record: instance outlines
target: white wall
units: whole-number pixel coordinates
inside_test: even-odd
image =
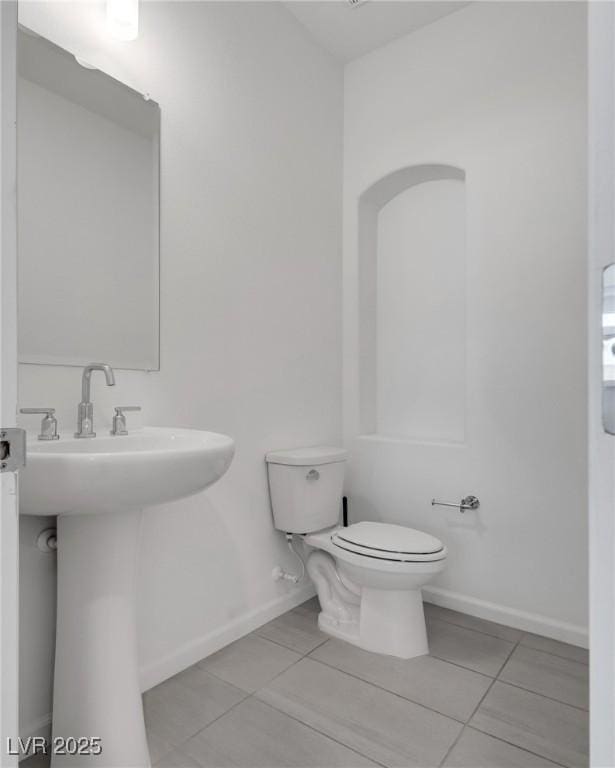
[[[381,209],[378,216],[377,241],[373,254],[376,264],[376,309],[371,311],[375,324],[375,359],[369,363],[376,368],[376,433],[427,441],[463,441],[465,426],[465,303],[465,184],[459,179],[442,179],[414,185],[399,193]]]
[[[586,642],[587,613],[586,356],[586,34],[585,5],[578,3],[494,3],[474,4],[348,64],[345,76],[344,190],[344,390],[345,434],[353,455],[348,483],[352,520],[370,518],[412,525],[438,535],[450,548],[448,567],[428,595],[441,603],[575,642]],[[359,306],[359,196],[381,178],[407,166],[443,163],[465,171],[467,209],[465,439],[461,445],[360,436],[364,423],[359,384],[362,314],[367,309]],[[456,501],[469,492],[481,497],[480,511],[465,514],[430,505],[432,497]]]
[[[113,403],[142,404],[144,423],[212,429],[233,435],[237,444],[236,458],[227,476],[204,494],[146,514],[140,562],[139,605],[140,660],[144,687],[158,681],[284,610],[307,594],[271,581],[272,565],[294,566],[280,536],[272,529],[263,453],[273,448],[341,441],[341,187],[342,75],[340,67],[311,41],[285,8],[273,3],[141,3],[141,35],[133,44],[110,43],[104,39],[104,3],[22,3],[21,22],[155,98],[162,110],[161,185],[161,372],[151,374],[119,371],[115,390],[93,379],[93,397],[101,431],[109,422]],[[21,366],[20,405],[56,405],[62,427],[73,430],[80,389],[79,369]],[[54,585],[40,554],[33,553],[32,525],[22,524],[23,600],[29,601],[37,590],[51,602]],[[24,669],[35,657],[27,638],[36,635],[45,656],[53,632],[49,616],[26,615],[22,628]],[[50,710],[46,681],[36,679],[40,695],[22,697],[22,731]]]

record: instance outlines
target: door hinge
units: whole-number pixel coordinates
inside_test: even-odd
[[[26,434],[25,430],[18,428],[0,428],[0,472],[13,472],[25,466],[26,462]]]

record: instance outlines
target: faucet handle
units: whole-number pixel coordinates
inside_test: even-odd
[[[37,439],[41,440],[58,440],[59,436],[57,430],[58,425],[57,420],[54,415],[55,413],[55,408],[41,408],[21,408],[19,413],[26,414],[42,414],[44,416],[41,422],[41,429]]]
[[[110,432],[111,435],[118,436],[127,435],[128,433],[126,426],[125,412],[134,412],[141,411],[141,406],[118,406],[114,408],[115,412],[113,419],[112,428]]]

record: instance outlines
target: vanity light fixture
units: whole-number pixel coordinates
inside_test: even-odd
[[[139,9],[139,0],[106,0],[106,10],[107,28],[111,36],[118,40],[125,41],[131,41],[136,39],[138,35]]]

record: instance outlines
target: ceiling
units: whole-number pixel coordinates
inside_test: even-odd
[[[352,6],[345,0],[293,0],[285,3],[287,8],[323,47],[341,61],[346,62],[358,57],[378,47],[420,28],[469,4],[465,2],[400,0],[371,0]]]

